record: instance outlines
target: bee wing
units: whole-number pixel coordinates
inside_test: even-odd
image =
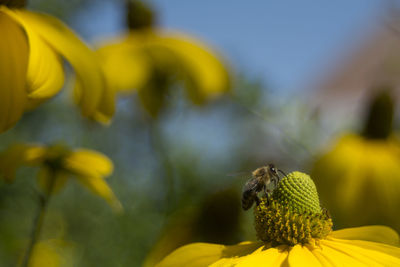
[[[262,185],[259,181],[259,179],[255,178],[250,178],[246,183],[243,188],[243,192],[252,191],[253,191],[257,192],[261,190]]]

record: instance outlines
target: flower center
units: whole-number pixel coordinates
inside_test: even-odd
[[[147,1],[132,0],[128,0],[130,1],[127,1],[128,6],[127,7],[127,20],[128,28],[131,30],[139,30],[153,27],[156,23],[156,17],[154,12],[148,4]]]
[[[255,221],[255,226],[258,238],[266,243],[270,243],[274,246],[283,244],[293,246],[297,244],[310,244],[316,239],[321,239],[326,237],[332,230],[332,221],[326,210],[320,208],[318,194],[314,183],[308,175],[300,172],[292,172],[281,180],[278,185],[274,190],[268,201],[266,197],[261,198],[261,203],[254,209]]]
[[[371,139],[385,139],[389,137],[392,131],[393,125],[394,109],[395,111],[394,102],[392,96],[390,92],[390,87],[382,87],[378,93],[372,98],[370,103],[368,112],[365,120],[365,124],[363,132],[364,137]]]

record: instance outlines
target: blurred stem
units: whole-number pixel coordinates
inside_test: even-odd
[[[29,263],[32,255],[33,249],[36,243],[39,238],[42,226],[43,226],[44,218],[50,199],[54,186],[56,178],[55,170],[51,168],[51,176],[50,182],[48,185],[47,192],[39,195],[38,202],[38,206],[33,223],[32,230],[30,237],[29,243],[24,256],[23,261],[21,267],[25,267],[29,266]]]
[[[165,195],[165,199],[164,203],[165,203],[164,209],[166,214],[169,214],[171,211],[174,198],[174,180],[173,167],[168,156],[165,146],[163,137],[162,136],[160,127],[158,119],[152,119],[149,123],[150,142],[153,150],[160,164],[162,169],[162,173],[161,178],[164,180],[160,183],[165,185],[166,190]]]

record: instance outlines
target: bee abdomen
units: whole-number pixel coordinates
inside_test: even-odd
[[[251,208],[255,200],[257,201],[258,199],[257,195],[253,192],[251,191],[244,191],[242,197],[242,208],[245,210],[247,210]]]

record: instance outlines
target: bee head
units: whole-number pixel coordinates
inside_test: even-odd
[[[277,176],[278,172],[277,169],[276,169],[274,164],[268,164],[267,167],[268,172],[272,174],[276,174]]]

